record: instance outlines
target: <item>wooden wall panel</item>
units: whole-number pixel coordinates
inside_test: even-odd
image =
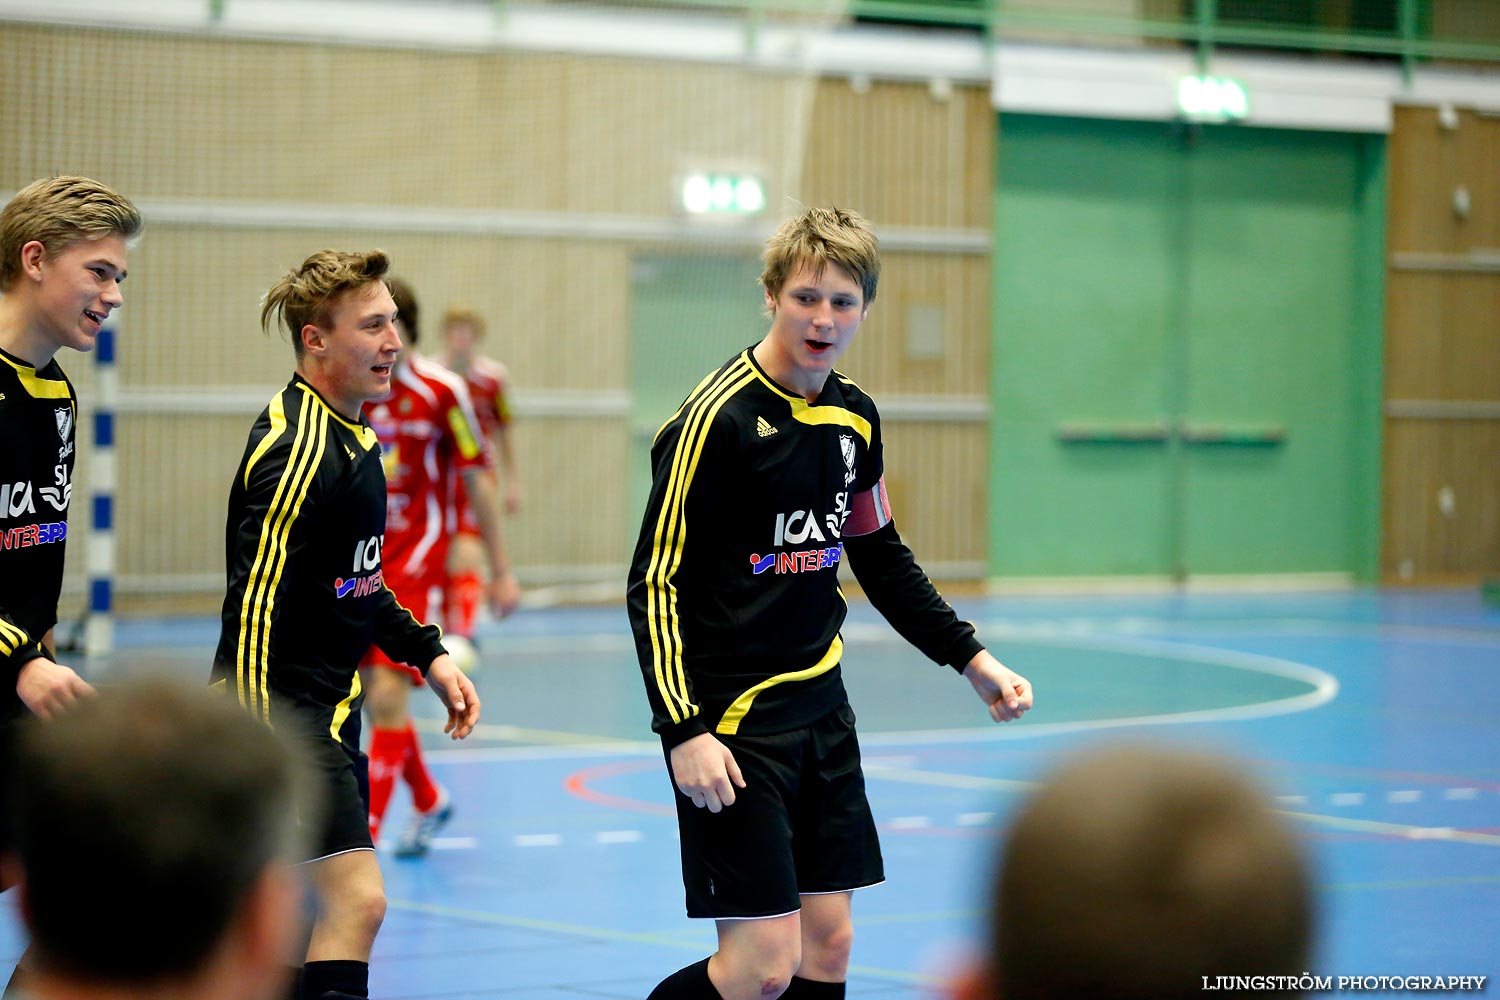
[[[970,86],[936,98],[926,85],[878,83],[860,95],[847,82],[707,66],[541,54],[449,53],[276,43],[0,24],[0,88],[13,112],[0,118],[0,191],[60,169],[98,176],[144,204],[175,207],[178,215],[152,218],[132,255],[119,350],[120,382],[130,404],[120,416],[119,569],[124,578],[174,581],[222,573],[224,498],[252,419],[295,364],[284,334],[263,335],[257,317],[265,290],[318,247],[385,248],[420,296],[427,349],[436,349],[441,312],[457,304],[478,309],[490,323],[486,350],[510,366],[522,412],[515,431],[530,504],[508,527],[512,557],[524,578],[543,581],[619,575],[636,527],[621,520],[628,483],[628,409],[631,260],[672,247],[584,235],[553,238],[428,230],[406,223],[388,230],[297,222],[298,205],[321,209],[489,212],[568,220],[576,233],[617,218],[676,221],[675,181],[688,167],[756,171],[767,181],[768,223],[804,204],[837,202],[860,210],[880,226],[972,234],[990,229],[994,129],[987,90]],[[851,362],[878,399],[985,396],[989,358],[988,254],[890,251],[880,297]],[[907,532],[931,547],[922,558],[946,564],[984,559],[985,424],[892,421]],[[941,311],[944,349],[939,357],[911,357],[906,327],[913,305]],[[183,220],[181,207],[282,209],[276,226]],[[88,529],[83,505],[74,509],[69,586],[81,587]],[[92,361],[72,358],[69,370],[91,407]],[[600,416],[561,415],[570,402],[603,405]],[[233,395],[208,400],[206,416],[192,402],[217,386]],[[88,454],[84,442],[77,496],[86,497]],[[527,400],[544,402],[545,414],[528,416]]]
[[[227,505],[232,479],[242,455],[256,411],[243,416],[161,415],[129,415],[118,420],[118,488],[116,504],[118,562],[121,572],[131,576],[208,575],[222,587]]]
[[[1391,399],[1500,400],[1500,274],[1396,271],[1390,275],[1387,288],[1387,394]]]
[[[946,98],[937,98],[925,84],[877,83],[861,94],[844,80],[830,78],[819,83],[806,139],[801,189],[791,193],[804,204],[834,203],[854,209],[885,226],[989,229],[988,207],[992,199],[993,126],[988,91],[976,86],[955,86]]]
[[[1500,271],[1489,273],[1465,273],[1445,276],[1445,307],[1442,317],[1443,343],[1444,396],[1457,399],[1500,401]],[[1500,161],[1496,162],[1497,177],[1492,183],[1500,195]]]
[[[624,575],[638,524],[628,524],[623,517],[625,490],[630,481],[627,463],[630,455],[628,419],[537,417],[516,425],[518,458],[526,486],[526,504],[521,514],[504,520],[508,550],[524,584],[606,579],[618,582],[623,593]]]
[[[139,198],[218,198],[360,205],[401,205],[660,214],[674,211],[673,177],[688,165],[717,162],[767,171],[772,204],[780,204],[801,156],[799,108],[811,101],[812,80],[705,66],[534,54],[471,54],[258,42],[0,25],[0,91],[17,111],[0,128],[0,179],[36,177],[62,165],[104,179]]]
[[[1385,493],[1385,524],[1382,570],[1388,579],[1419,582],[1474,577],[1500,571],[1500,489],[1496,488],[1495,470],[1500,459],[1500,420],[1433,420],[1405,419],[1388,423],[1386,455],[1389,467],[1399,467],[1400,475],[1388,478]]]
[[[893,394],[980,397],[987,392],[990,351],[989,260],[985,256],[888,253],[882,255],[883,270],[879,293],[867,319],[841,368],[862,384],[866,382],[877,398]],[[936,310],[941,317],[942,355],[937,357],[913,356],[908,325],[914,308]]]
[[[1444,275],[1426,272],[1389,271],[1386,284],[1386,336],[1385,351],[1386,397],[1398,399],[1439,398],[1443,391],[1444,377],[1442,359],[1443,328],[1439,318],[1443,312]]]
[[[1469,249],[1500,246],[1500,194],[1495,183],[1495,166],[1500,150],[1496,145],[1500,122],[1463,109],[1457,112],[1458,126],[1449,130],[1441,124],[1438,109],[1426,107],[1397,107],[1390,145],[1389,174],[1388,246],[1391,250],[1465,254]],[[1460,185],[1468,190],[1470,202],[1467,217],[1454,212],[1454,192]]]
[[[988,427],[976,424],[961,425],[889,420],[885,427],[886,480],[896,525],[923,565],[937,578],[972,575],[969,571],[954,572],[955,565],[985,563],[988,520],[986,465],[974,458],[988,453]]]
[[[1487,416],[1500,410],[1500,270],[1484,264],[1484,253],[1500,245],[1500,119],[1459,109],[1454,128],[1443,127],[1436,109],[1398,108],[1391,143],[1387,249],[1385,391],[1382,572],[1391,580],[1415,581],[1465,579],[1500,570],[1500,417]],[[1460,184],[1468,190],[1468,213],[1454,212],[1453,191]],[[1432,403],[1451,407],[1447,419],[1438,419]]]
[[[985,89],[958,86],[944,99],[922,84],[875,83],[863,94],[839,78],[820,82],[807,139],[802,202],[809,204],[837,203],[858,210],[879,225],[953,232],[990,230],[993,198],[993,116]],[[980,402],[987,400],[990,358],[990,259],[988,253],[940,253],[885,250],[880,290],[858,339],[841,366],[890,413],[911,399]],[[982,575],[987,552],[988,426],[986,421],[910,420],[885,416],[887,479],[899,528],[923,564],[939,577]],[[913,344],[909,326],[915,311],[938,320],[942,350]]]

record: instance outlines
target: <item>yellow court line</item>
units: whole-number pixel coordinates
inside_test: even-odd
[[[1027,791],[1039,786],[1039,782],[928,771],[866,764],[864,770],[867,775],[895,781],[972,790],[1015,792]]]
[[[387,899],[388,908],[485,924],[597,938],[615,941],[652,944],[670,948],[700,952],[712,944],[683,940],[680,936],[669,933],[641,933],[463,909],[396,899]],[[849,966],[849,974],[924,985],[941,985],[948,980],[931,976],[864,966]]]
[[[1500,846],[1500,835],[1460,830],[1443,827],[1427,827],[1289,811],[1277,810],[1283,815],[1319,825],[1358,832],[1365,832],[1403,837],[1413,840],[1468,843],[1484,846]]]

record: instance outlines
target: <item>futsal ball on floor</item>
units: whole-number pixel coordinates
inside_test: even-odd
[[[478,665],[478,655],[477,650],[471,641],[461,636],[452,634],[444,634],[441,641],[458,668],[464,673],[471,673]]]

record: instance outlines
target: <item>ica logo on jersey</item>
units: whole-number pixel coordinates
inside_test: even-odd
[[[840,492],[836,495],[833,512],[824,515],[820,527],[818,515],[810,509],[777,514],[773,535],[773,546],[777,550],[766,554],[754,553],[750,555],[751,571],[756,576],[772,570],[778,575],[811,572],[827,568],[836,568],[842,557],[842,545],[838,542],[844,522],[848,515],[848,492]],[[785,546],[800,545],[809,541],[825,543],[822,547],[798,551],[779,551]],[[831,540],[836,544],[826,545]]]
[[[379,592],[382,587],[381,554],[382,536],[372,536],[358,542],[355,547],[350,576],[336,579],[333,585],[336,598],[342,598],[350,596],[360,597]]]

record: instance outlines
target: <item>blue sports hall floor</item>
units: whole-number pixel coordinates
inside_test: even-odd
[[[958,599],[953,602],[1002,660],[1034,681],[1038,705],[1021,723],[993,726],[963,680],[904,645],[862,602],[851,609],[843,668],[859,722],[872,802],[881,828],[889,882],[855,894],[856,938],[849,981],[850,997],[928,998],[983,932],[983,895],[1007,820],[1027,790],[1069,752],[1100,741],[1138,739],[1185,744],[1230,755],[1257,775],[1304,838],[1315,860],[1320,920],[1314,975],[1500,975],[1500,609],[1485,606],[1475,590],[1356,591],[1297,594]],[[530,609],[481,633],[483,721],[475,736],[457,745],[439,735],[435,699],[421,692],[416,701],[435,774],[452,789],[457,813],[427,858],[409,862],[381,854],[391,906],[372,963],[372,996],[380,998],[643,998],[662,976],[712,950],[713,925],[684,917],[670,785],[649,720],[623,608]],[[107,681],[151,669],[204,678],[217,630],[211,620],[122,622]],[[0,978],[24,946],[11,893],[0,898]],[[409,808],[399,789],[386,828],[399,831]]]

